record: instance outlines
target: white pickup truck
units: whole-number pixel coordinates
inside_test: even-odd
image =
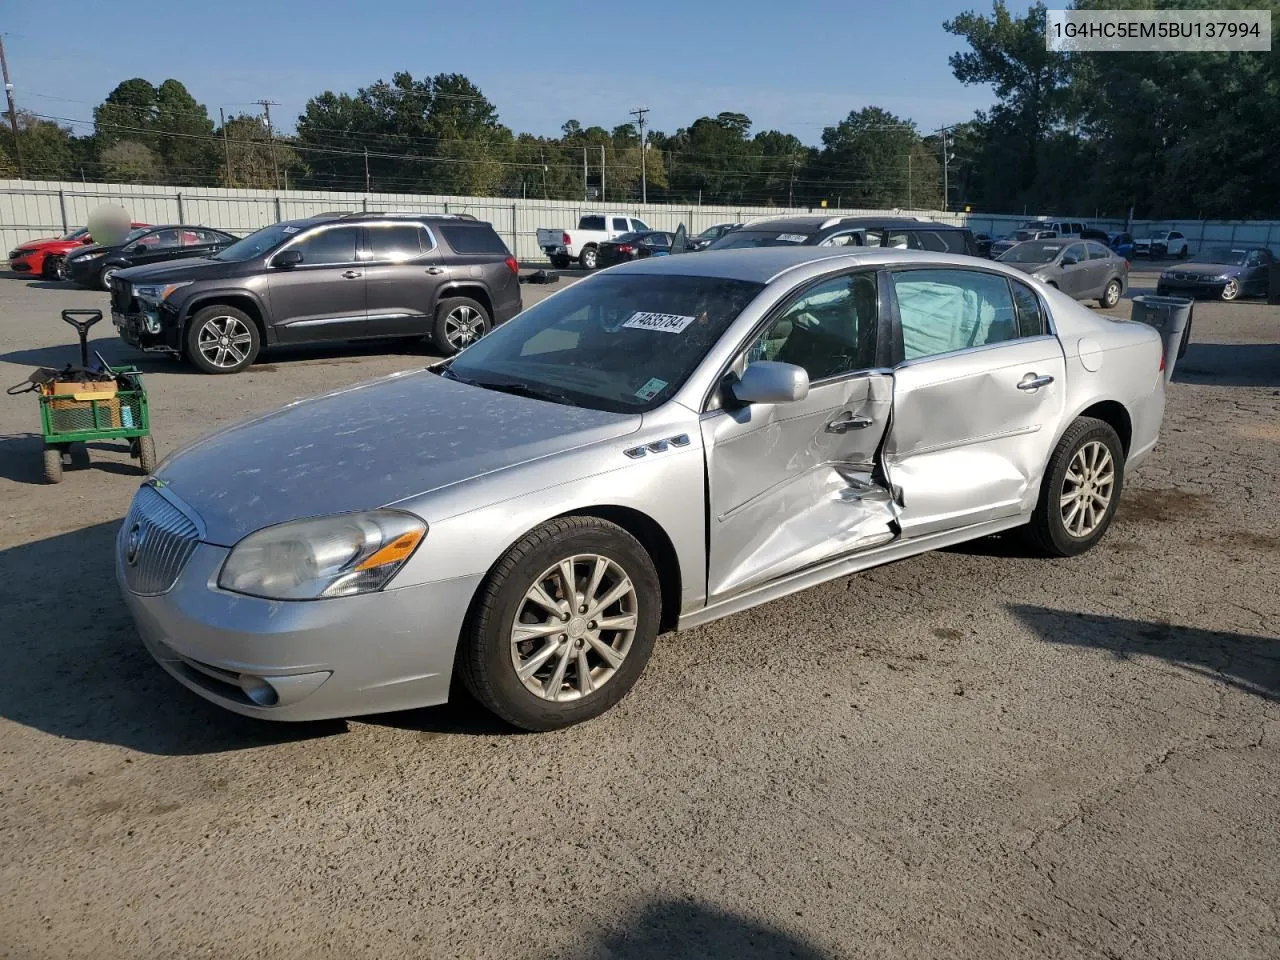
[[[611,240],[625,233],[651,230],[648,225],[636,218],[617,214],[588,214],[581,217],[576,228],[566,230],[547,228],[541,228],[536,231],[538,245],[548,256],[554,269],[565,269],[576,259],[584,270],[594,270],[597,265],[597,248],[599,243]]]

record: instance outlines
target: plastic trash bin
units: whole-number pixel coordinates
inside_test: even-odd
[[[1149,295],[1137,296],[1132,299],[1131,319],[1152,326],[1160,332],[1164,344],[1165,374],[1166,382],[1172,378],[1176,362],[1186,351],[1189,341],[1194,301],[1187,298]]]
[[[1269,282],[1268,295],[1268,304],[1273,305],[1280,305],[1280,260],[1276,260],[1270,266],[1268,278]]]

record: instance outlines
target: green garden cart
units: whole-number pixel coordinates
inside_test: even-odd
[[[63,310],[62,319],[77,329],[80,342],[81,364],[78,368],[69,363],[62,371],[43,368],[34,372],[26,382],[9,389],[10,394],[38,391],[43,435],[43,478],[50,483],[61,482],[64,464],[71,463],[72,446],[102,441],[123,440],[128,442],[130,455],[137,460],[143,472],[150,475],[156,465],[154,445],[150,432],[148,401],[139,369],[131,366],[111,366],[95,351],[96,363],[91,365],[87,341],[89,328],[102,319],[102,312],[97,310]]]

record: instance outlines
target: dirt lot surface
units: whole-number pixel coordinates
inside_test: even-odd
[[[252,723],[207,705],[168,678],[140,647],[112,580],[110,542],[139,479],[125,453],[98,450],[58,486],[41,485],[35,398],[5,398],[0,411],[0,956],[19,958],[699,957],[1140,958],[1263,960],[1280,954],[1280,307],[1254,303],[1197,305],[1193,344],[1171,388],[1162,446],[1127,485],[1117,525],[1095,552],[1070,561],[1043,561],[1003,538],[921,557],[821,587],[659,643],[645,677],[621,706],[592,724],[554,735],[513,735],[466,703],[376,719],[297,726]],[[368,348],[275,353],[240,377],[204,377],[169,362],[146,361],[160,456],[218,425],[308,394],[424,363],[421,351]],[[104,295],[0,276],[0,377],[6,385],[73,355],[60,307],[106,305]],[[94,341],[111,359],[129,356],[104,320]],[[1154,285],[1149,271],[1133,278],[1139,292]]]

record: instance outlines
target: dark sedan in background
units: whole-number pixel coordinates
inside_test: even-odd
[[[1104,308],[1116,307],[1127,286],[1129,262],[1095,240],[1072,240],[1064,238],[1055,240],[1036,240],[1018,244],[997,258],[1001,262],[1030,274],[1078,300],[1095,299]]]
[[[131,230],[121,243],[108,246],[90,245],[69,255],[66,260],[66,277],[81,286],[109,290],[112,277],[118,270],[172,260],[205,257],[235,242],[237,238],[224,232],[202,226],[184,225],[164,225]]]
[[[642,231],[623,234],[610,241],[599,243],[597,251],[598,267],[603,268],[614,264],[656,256],[670,255],[674,235],[670,232],[658,231]]]
[[[721,223],[709,227],[694,237],[689,238],[687,248],[690,252],[704,249],[725,234],[741,226],[741,223]]]
[[[1195,260],[1161,272],[1157,285],[1157,294],[1197,297],[1215,297],[1225,301],[1231,301],[1243,297],[1268,295],[1270,269],[1276,258],[1268,248],[1243,245],[1212,245],[1202,248]]]

